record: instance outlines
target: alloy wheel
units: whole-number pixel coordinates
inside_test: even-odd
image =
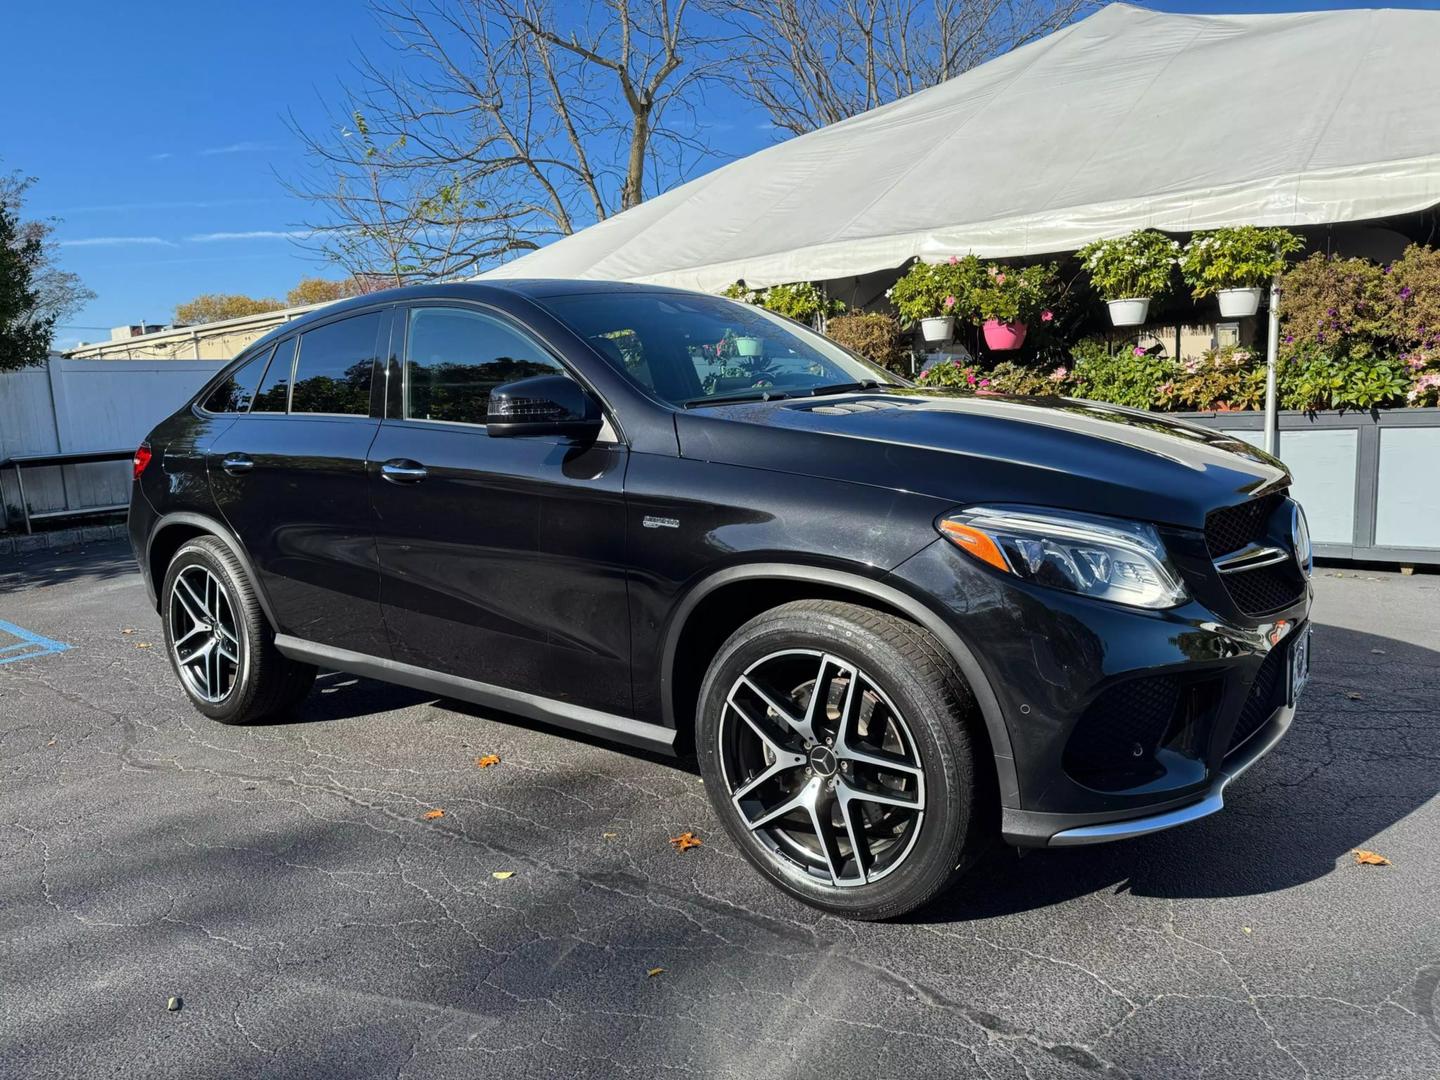
[[[218,577],[203,565],[184,567],[176,577],[171,591],[168,615],[172,658],[187,688],[195,696],[210,704],[222,702],[234,689],[241,671],[243,647],[230,597]]]
[[[916,742],[903,716],[873,678],[856,666],[826,651],[801,649],[774,652],[751,664],[728,689],[718,729],[719,761],[731,801],[741,821],[783,864],[824,884],[851,887],[872,883],[895,870],[908,856],[918,837],[925,810],[925,777]]]

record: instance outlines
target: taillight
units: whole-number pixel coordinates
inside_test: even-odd
[[[138,481],[151,459],[152,453],[148,443],[142,443],[134,453],[132,461],[134,479]]]

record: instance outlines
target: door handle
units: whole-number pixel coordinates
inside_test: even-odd
[[[425,467],[415,462],[396,458],[381,465],[381,475],[387,481],[398,484],[416,483],[426,478],[429,473]]]
[[[223,458],[221,464],[223,470],[228,474],[233,476],[247,473],[253,469],[255,462],[246,454],[231,454]]]

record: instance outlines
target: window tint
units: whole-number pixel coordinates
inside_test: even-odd
[[[272,352],[273,348],[264,350],[226,376],[214,389],[202,405],[209,412],[224,413],[244,412],[249,406],[258,384],[265,370],[266,362]]]
[[[406,418],[485,424],[490,391],[501,384],[535,375],[564,373],[564,368],[538,345],[494,319],[479,313],[456,308],[422,307],[410,312],[406,356]]]
[[[250,406],[251,413],[266,412],[286,412],[295,342],[293,337],[280,342],[277,346],[259,389]]]
[[[773,393],[798,396],[864,383],[894,384],[894,378],[883,370],[852,356],[821,335],[759,308],[717,297],[681,293],[628,291],[609,293],[584,292],[547,298],[544,302],[569,327],[588,340],[611,365],[662,398],[676,404],[697,405]]]
[[[361,415],[369,416],[372,372],[377,352],[377,338],[382,319],[381,312],[374,312],[325,325],[300,335],[299,354],[290,412]]]

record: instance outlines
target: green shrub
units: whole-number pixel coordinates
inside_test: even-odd
[[[1158,399],[1163,406],[1170,409],[1200,411],[1223,411],[1256,409],[1263,406],[1266,380],[1264,357],[1244,347],[1228,346],[1220,349],[1211,349],[1198,358],[1187,358],[1180,363],[1174,376],[1159,387]]]
[[[920,373],[916,381],[921,387],[952,389],[973,392],[983,386],[988,387],[990,381],[972,365],[964,365],[952,360],[938,363]]]
[[[1180,260],[1182,276],[1197,298],[1211,295],[1222,289],[1264,287],[1285,268],[1287,256],[1303,249],[1305,240],[1284,228],[1266,228],[1248,225],[1197,232],[1186,246]]]
[[[962,257],[952,256],[944,262],[933,264],[917,261],[896,282],[887,293],[904,323],[913,324],[925,318],[953,316],[962,322],[972,321],[975,314],[975,292],[985,275],[978,259],[972,255]]]
[[[996,392],[1026,396],[1053,396],[1065,393],[1064,376],[1056,377],[1053,373],[1011,361],[1006,361],[996,365],[989,371],[990,389]]]
[[[1042,314],[1054,289],[1057,268],[1054,263],[1015,267],[992,264],[988,266],[973,293],[973,310],[980,320],[996,320],[1003,323],[1018,321],[1029,324]]]
[[[1173,381],[1178,366],[1155,350],[1145,350],[1137,346],[1121,345],[1113,351],[1106,342],[1094,338],[1075,344],[1071,353],[1073,362],[1071,376],[1075,394],[1079,397],[1142,409],[1153,409],[1159,402],[1161,386]]]
[[[1312,344],[1292,352],[1277,373],[1282,407],[1310,411],[1353,408],[1364,409],[1404,405],[1412,386],[1412,378],[1405,362],[1397,356],[1382,356],[1369,352],[1353,355],[1334,349],[1329,350]]]
[[[827,323],[826,332],[833,340],[884,368],[906,376],[909,371],[908,350],[904,348],[900,325],[896,319],[888,315],[877,313],[855,313],[833,317]]]

